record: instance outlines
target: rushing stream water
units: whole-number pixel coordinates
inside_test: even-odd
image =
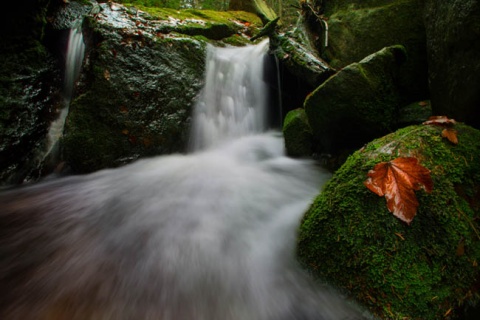
[[[63,94],[64,102],[64,106],[60,112],[56,120],[52,122],[48,131],[46,148],[43,154],[42,162],[48,162],[44,164],[51,167],[57,164],[59,155],[58,144],[59,140],[63,134],[64,127],[66,118],[68,114],[71,101],[74,91],[75,83],[79,76],[84,57],[85,47],[80,21],[77,26],[73,27],[69,32],[65,61],[64,82]]]
[[[235,50],[211,48],[208,56],[205,88],[196,107],[191,154],[165,156],[142,160],[118,169],[104,170],[88,175],[53,179],[0,194],[0,319],[55,319],[76,320],[97,319],[128,320],[139,319],[172,320],[320,320],[361,319],[360,313],[336,293],[310,279],[297,264],[295,257],[296,231],[303,213],[330,175],[309,161],[292,159],[285,156],[282,135],[277,132],[265,132],[265,87],[261,67],[267,43]]]

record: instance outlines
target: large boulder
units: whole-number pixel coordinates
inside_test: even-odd
[[[450,1],[438,0],[427,0],[425,10],[425,21],[427,36],[427,44],[429,75],[429,82],[431,93],[432,108],[435,114],[443,114],[480,128],[480,12],[480,2],[476,0],[454,0]]]
[[[480,258],[480,131],[458,122],[453,129],[457,130],[458,144],[454,144],[442,136],[443,127],[430,125],[416,125],[407,127],[373,141],[349,157],[346,163],[337,171],[305,215],[299,233],[298,254],[305,266],[319,277],[344,289],[382,319],[457,319],[464,307],[477,301],[480,275],[478,265]],[[429,171],[434,184],[431,193],[420,190],[415,193],[419,203],[416,215],[410,225],[395,217],[387,208],[385,198],[377,196],[364,185],[369,170],[382,161],[390,161],[398,157],[416,157]]]
[[[343,150],[350,150],[360,147],[374,138],[379,137],[395,129],[398,111],[401,104],[401,98],[398,87],[398,72],[405,59],[405,53],[402,46],[392,46],[383,49],[369,56],[357,63],[351,64],[332,76],[309,95],[305,101],[304,107],[313,133],[315,152],[336,154]]]
[[[312,10],[318,10],[316,14],[310,14],[310,28],[316,35],[317,48],[323,58],[334,68],[338,69],[359,61],[368,55],[385,47],[399,44],[404,46],[408,55],[407,61],[399,76],[402,97],[406,104],[428,98],[428,88],[426,40],[423,16],[424,0],[330,0],[326,1],[316,1],[317,7],[308,7],[307,13]],[[325,47],[325,24],[328,24],[328,45]]]
[[[191,112],[195,99],[203,84],[206,47],[209,42],[218,45],[250,43],[249,36],[262,23],[255,15],[242,12],[219,12],[188,10],[181,11],[157,8],[141,8],[149,12],[116,4],[106,3],[100,5],[102,11],[89,17],[83,25],[87,44],[86,61],[78,87],[76,97],[71,104],[62,141],[63,157],[73,171],[79,173],[91,172],[108,167],[116,167],[142,157],[184,151],[187,143]]]

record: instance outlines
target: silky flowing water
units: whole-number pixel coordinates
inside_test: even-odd
[[[46,147],[42,154],[42,162],[49,162],[44,165],[51,166],[58,164],[59,156],[58,143],[63,134],[64,127],[66,118],[68,114],[71,101],[74,91],[75,83],[79,76],[84,56],[85,46],[80,21],[77,25],[69,30],[65,60],[64,82],[63,93],[64,105],[58,116],[51,124],[48,133]]]
[[[49,180],[0,194],[0,319],[97,319],[214,320],[361,319],[360,313],[337,293],[310,278],[298,265],[295,255],[297,229],[303,214],[330,176],[312,161],[291,159],[285,155],[282,133],[269,131],[266,125],[267,91],[262,65],[269,43],[265,42],[259,45],[236,49],[209,48],[206,69],[206,83],[195,108],[190,153],[165,156],[141,160],[121,168],[100,171],[92,174]]]

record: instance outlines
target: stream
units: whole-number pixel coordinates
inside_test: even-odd
[[[318,320],[363,319],[363,313],[333,289],[310,278],[297,263],[295,251],[297,229],[303,214],[331,175],[312,161],[286,157],[281,132],[268,130],[266,87],[262,66],[268,47],[268,41],[258,45],[235,49],[210,47],[207,58],[206,83],[195,107],[190,149],[190,153],[144,159],[120,168],[103,170],[87,175],[47,179],[41,182],[0,193],[0,319],[83,319],[242,320]]]

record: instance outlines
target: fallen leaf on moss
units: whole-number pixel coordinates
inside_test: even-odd
[[[433,125],[448,126],[453,125],[457,122],[453,119],[449,119],[448,117],[444,116],[431,116],[427,121],[423,122],[423,124],[428,125]]]
[[[417,159],[413,157],[400,157],[391,161],[378,163],[373,169],[368,172],[368,178],[364,183],[368,189],[380,196],[385,196],[388,210],[400,219],[408,224],[410,224],[416,214],[419,204],[414,191],[422,188],[428,193],[432,191],[433,187],[433,182],[428,169],[419,164]]]
[[[428,121],[423,122],[424,125],[435,125],[445,127],[445,128],[442,132],[442,137],[446,138],[451,142],[454,144],[458,144],[458,139],[456,130],[452,128],[456,123],[456,121],[445,116],[431,116]]]
[[[444,128],[442,132],[442,137],[446,138],[451,142],[454,144],[458,144],[457,130],[456,130],[452,128]]]

